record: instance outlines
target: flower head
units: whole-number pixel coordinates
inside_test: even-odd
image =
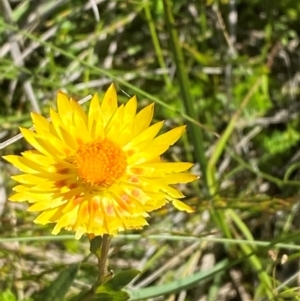
[[[115,234],[126,229],[137,229],[147,225],[148,212],[158,209],[170,201],[177,209],[192,212],[191,208],[179,200],[184,195],[171,184],[185,183],[195,180],[196,176],[186,172],[192,165],[191,163],[179,162],[168,163],[161,160],[161,154],[177,141],[185,130],[185,125],[175,128],[161,135],[157,136],[164,122],[158,122],[150,126],[153,115],[153,103],[137,113],[137,101],[134,96],[124,105],[118,106],[115,87],[111,84],[100,104],[97,94],[93,96],[87,115],[77,102],[60,91],[57,96],[58,111],[50,109],[51,123],[37,113],[31,114],[36,132],[21,127],[22,135],[34,149],[23,152],[21,156],[11,155],[3,157],[24,173],[11,177],[21,184],[13,188],[15,193],[10,197],[10,201],[30,203],[29,211],[41,212],[34,221],[39,224],[56,223],[52,233],[57,234],[63,228],[76,232],[76,238],[80,238],[85,233],[93,235]]]

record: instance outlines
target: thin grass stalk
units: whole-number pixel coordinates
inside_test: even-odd
[[[149,0],[145,0],[144,3],[144,10],[146,18],[150,33],[152,41],[156,55],[160,68],[164,70],[167,70],[167,66],[166,66],[162,52],[162,51],[154,22],[152,16],[150,8],[150,2]],[[166,87],[170,88],[172,84],[168,74],[164,73],[162,74]]]
[[[175,23],[174,17],[172,11],[172,5],[170,0],[163,0],[166,22],[168,29],[171,46],[171,48],[176,66],[177,70],[177,76],[184,105],[186,113],[193,119],[196,120],[198,119],[198,115],[194,107],[194,102],[190,92],[190,84],[185,66],[185,63],[176,28]],[[204,135],[203,130],[192,123],[188,122],[189,123],[189,127],[192,145],[194,146],[194,157],[196,161],[200,163],[200,167],[205,180],[206,180],[206,176],[207,160],[205,156],[204,141]]]
[[[235,161],[238,162],[243,169],[246,169],[255,174],[256,174],[262,178],[267,180],[275,184],[280,187],[281,186],[285,185],[286,186],[298,186],[300,185],[300,181],[286,181],[286,182],[279,178],[275,177],[271,175],[256,169],[247,162],[240,157],[236,155],[233,151],[228,148],[227,149],[228,152]]]
[[[207,170],[207,182],[211,196],[217,195],[217,188],[216,169],[216,165],[226,146],[227,142],[231,136],[232,133],[235,128],[237,121],[244,109],[259,86],[263,82],[261,77],[257,79],[257,80],[248,93],[244,99],[238,111],[234,114],[222,135],[220,137],[218,142],[212,155],[208,161]]]
[[[194,119],[187,114],[183,112],[179,112],[178,109],[171,106],[166,103],[153,95],[146,92],[129,83],[129,82],[121,78],[116,76],[111,72],[93,64],[90,64],[77,56],[61,48],[56,46],[49,42],[44,41],[36,37],[32,34],[27,31],[18,29],[17,27],[4,23],[0,18],[0,26],[5,27],[3,28],[8,28],[26,37],[31,40],[39,43],[44,46],[57,52],[64,56],[77,62],[83,66],[95,71],[102,75],[106,76],[116,83],[120,84],[127,88],[132,90],[133,92],[142,96],[164,107],[173,112],[180,113],[183,118],[193,124],[197,127],[203,128],[218,137],[218,134],[214,132],[206,126],[202,124],[198,121]],[[29,74],[31,74],[29,70],[24,70]],[[4,77],[1,73],[0,79]]]
[[[240,239],[234,238],[230,239],[221,237],[205,236],[200,237],[192,236],[187,236],[167,234],[161,234],[145,236],[141,236],[140,234],[120,234],[113,239],[124,241],[122,240],[137,241],[141,239],[141,238],[145,239],[161,241],[182,242],[192,242],[196,241],[218,243],[226,245],[234,245],[247,244],[251,246],[260,247],[261,251],[263,249],[267,250],[277,247],[275,248],[290,250],[300,251],[300,245],[296,245],[295,243],[283,243],[285,242],[292,241],[293,242],[300,239],[300,233],[292,234],[286,235],[286,236],[268,241],[255,240],[251,241],[244,239]],[[54,236],[52,235],[48,236],[32,236],[22,237],[18,236],[14,237],[8,237],[0,238],[0,243],[16,242],[16,241],[25,243],[29,242],[48,241],[61,241],[74,240],[74,235],[60,235]]]
[[[254,252],[255,252],[257,247],[246,244],[241,243],[240,247],[245,255],[248,255],[252,253],[254,254],[249,257],[248,260],[252,266],[256,271],[259,279],[260,279],[261,283],[263,286],[264,290],[263,294],[267,294],[268,300],[273,300],[274,296],[274,295],[272,291],[272,283],[271,278],[267,273],[258,257]],[[248,228],[245,224],[240,218],[237,213],[230,209],[227,209],[226,212],[229,218],[233,220],[233,221],[237,227],[246,238],[249,241],[254,241],[254,239],[251,233]]]
[[[221,155],[224,151],[226,147],[227,142],[231,136],[234,129],[237,121],[243,110],[246,106],[262,81],[260,76],[257,80],[249,92],[244,99],[238,111],[234,115],[224,132],[221,136],[217,144],[214,152],[210,158],[208,162],[207,173],[207,182],[210,195],[219,198],[217,187],[216,169],[216,165]],[[218,223],[219,226],[227,237],[232,237],[231,232],[228,226],[226,216],[234,221],[235,225],[237,225],[242,234],[249,240],[254,240],[247,226],[243,222],[236,212],[230,209],[226,209],[225,212],[218,210],[213,211],[214,218]],[[259,259],[255,254],[248,259],[252,266],[257,272],[260,279],[263,285],[268,298],[272,298],[273,294],[271,289],[272,285],[270,278],[266,272],[264,271],[261,263]],[[242,251],[246,256],[253,252],[253,248],[245,244],[241,244],[240,247]]]
[[[217,143],[214,151],[208,161],[207,170],[207,177],[206,182],[208,187],[209,195],[214,198],[219,199],[218,190],[218,181],[216,177],[216,165],[220,157],[224,151],[226,147],[227,142],[231,136],[231,135],[234,130],[237,121],[246,106],[262,81],[260,77],[255,83],[244,99],[238,111],[234,114],[228,125],[223,133],[220,137]],[[211,214],[217,225],[223,232],[228,239],[232,237],[225,215],[223,211],[211,209]]]

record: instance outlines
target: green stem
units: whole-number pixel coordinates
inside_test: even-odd
[[[241,114],[261,83],[263,78],[259,77],[248,93],[245,97],[240,107],[231,119],[228,125],[222,135],[221,135],[213,153],[208,162],[207,177],[207,182],[211,197],[214,196],[217,192],[216,168],[216,166],[218,161],[226,146],[226,144],[232,133],[235,127],[237,121]]]
[[[185,68],[185,63],[176,28],[170,0],[163,0],[165,16],[169,34],[172,51],[177,70],[177,75],[185,109],[186,112],[192,119],[197,120],[199,119],[198,115],[194,107],[194,102],[190,93],[190,85],[186,69]],[[199,162],[202,173],[204,176],[204,180],[206,180],[206,173],[207,159],[206,161],[203,139],[204,135],[202,129],[197,126],[193,123],[189,123],[189,127],[191,138],[194,148],[194,156],[195,160]]]
[[[243,111],[253,95],[262,81],[262,78],[260,77],[251,88],[248,93],[243,100],[240,107],[233,116],[225,130],[220,137],[216,145],[215,149],[210,158],[208,162],[206,174],[207,178],[206,182],[209,190],[209,195],[217,199],[219,198],[218,191],[218,182],[216,176],[216,166],[219,159],[222,154],[231,135],[235,127],[237,121]],[[220,229],[222,229],[224,233],[228,238],[232,237],[230,231],[229,226],[226,220],[224,213],[219,210],[211,210],[211,214],[214,220]]]
[[[98,260],[98,278],[96,284],[96,288],[105,282],[106,279],[108,274],[108,254],[112,237],[110,235],[104,234],[106,235],[103,235],[101,246],[101,251],[96,253]]]
[[[112,236],[106,234],[102,236],[104,237],[97,236],[93,238],[89,236],[90,242],[90,250],[92,254],[95,254],[98,260],[98,275],[97,280],[90,290],[84,291],[78,295],[78,300],[83,301],[89,301],[94,299],[94,297],[97,293],[97,289],[109,278],[108,267],[108,254],[112,237]]]
[[[263,285],[264,291],[268,298],[268,300],[273,300],[274,296],[272,289],[272,283],[271,278],[268,274],[264,269],[261,262],[256,254],[255,255],[256,248],[255,246],[241,243],[240,247],[245,255],[248,255],[253,254],[248,259],[251,265],[256,271],[258,273],[258,277]],[[228,216],[232,220],[248,241],[254,241],[253,237],[250,231],[238,215],[237,213],[230,209],[227,209],[226,212]]]
[[[157,59],[160,67],[164,70],[168,70],[167,69],[163,56],[162,51],[159,40],[156,30],[154,22],[151,14],[150,5],[149,6],[150,1],[146,0],[144,5],[144,9],[146,18],[151,36],[153,45],[155,50]],[[171,87],[171,81],[168,75],[169,74],[164,73],[162,76],[163,76],[165,84],[168,88]]]
[[[215,198],[219,198],[216,174],[216,166],[219,159],[226,147],[227,142],[231,136],[232,132],[233,132],[237,121],[243,111],[257,89],[262,82],[262,77],[260,77],[251,88],[236,113],[234,114],[222,135],[221,135],[213,153],[208,162],[207,171],[207,183],[210,195]],[[228,223],[228,218],[232,220],[249,242],[250,241],[254,241],[252,235],[248,228],[234,211],[230,209],[226,209],[225,214],[219,210],[214,210],[211,212],[213,217],[220,229],[222,229],[224,233],[227,237],[232,237],[232,235]],[[249,256],[249,261],[252,267],[256,270],[265,290],[266,294],[270,300],[273,298],[272,285],[270,278],[266,271],[265,272],[259,258],[255,255]],[[252,254],[255,249],[247,244],[241,244],[240,246],[243,253],[246,255]]]

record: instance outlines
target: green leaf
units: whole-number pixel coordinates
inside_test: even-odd
[[[161,296],[179,291],[185,289],[193,287],[197,285],[200,285],[201,281],[206,281],[211,278],[215,276],[217,273],[225,271],[228,267],[228,260],[223,260],[215,265],[213,268],[208,271],[201,271],[183,279],[176,280],[172,282],[166,284],[149,287],[136,290],[132,290],[126,289],[130,296],[130,301],[143,300],[147,300],[154,297]]]
[[[123,271],[118,274],[97,288],[96,292],[98,293],[115,291],[115,292],[119,291],[123,288],[135,278],[140,272],[140,271],[132,269],[124,271]]]
[[[129,299],[129,295],[127,292],[121,291],[117,291],[119,292],[104,292],[96,295],[90,300],[93,301],[125,301]]]
[[[0,300],[3,301],[15,301],[17,300],[13,293],[9,290],[4,290],[6,291],[0,292]]]
[[[88,296],[91,296],[93,294],[93,290],[91,289],[87,289],[89,290],[84,290],[79,293],[80,294],[74,295],[73,295],[66,300],[68,301],[79,301],[86,300],[84,299]]]
[[[85,290],[87,291],[83,291],[77,295],[72,297],[67,300],[70,301],[81,301],[85,298],[88,298],[85,300],[94,301],[125,301],[129,299],[130,297],[128,293],[124,291],[110,291],[97,293],[97,294],[92,292],[91,290]]]
[[[140,271],[133,269],[129,269],[124,271],[123,271],[118,274],[105,283],[105,285],[110,287],[111,289],[116,291],[120,290],[126,286],[128,284],[139,274],[140,274]]]
[[[51,285],[44,289],[40,295],[39,301],[61,301],[65,298],[64,297],[68,291],[74,280],[78,270],[79,266],[76,264],[74,264],[63,270],[60,273],[57,277],[51,284]]]
[[[292,147],[296,145],[300,139],[300,133],[291,126],[289,124],[287,130],[283,131],[276,130],[271,134],[267,136],[264,137],[264,146],[268,151],[270,153],[273,155],[286,152],[287,151]]]
[[[94,301],[124,301],[129,299],[129,294],[121,289],[132,281],[140,272],[137,270],[132,269],[123,271],[118,274],[103,284],[98,287],[94,294],[92,289],[87,290],[83,291],[76,296],[73,296],[67,300],[69,301],[81,301],[84,297],[89,296],[87,300]]]
[[[97,236],[93,238],[90,242],[90,249],[91,253],[92,253],[96,255],[98,254],[99,255],[100,253],[102,241],[102,237],[101,236]]]

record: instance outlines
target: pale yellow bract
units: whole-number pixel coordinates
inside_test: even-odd
[[[124,105],[118,106],[115,86],[111,84],[100,104],[97,94],[93,96],[87,115],[77,102],[61,92],[57,96],[58,111],[50,110],[51,123],[37,113],[31,114],[36,132],[21,127],[21,132],[34,149],[23,152],[21,156],[11,155],[3,157],[24,173],[11,177],[21,184],[13,188],[15,193],[10,197],[10,201],[30,203],[29,211],[42,212],[34,221],[39,224],[56,223],[52,233],[57,234],[63,228],[76,232],[75,238],[79,239],[84,233],[97,236],[105,234],[116,235],[119,231],[142,228],[147,222],[148,212],[158,209],[170,201],[177,209],[192,212],[191,208],[179,200],[183,195],[179,190],[169,185],[190,182],[196,179],[196,175],[186,172],[193,164],[184,162],[162,162],[160,155],[177,141],[185,130],[185,125],[175,128],[161,135],[157,136],[164,122],[158,122],[150,126],[153,115],[153,103],[137,113],[137,100],[134,96]]]

